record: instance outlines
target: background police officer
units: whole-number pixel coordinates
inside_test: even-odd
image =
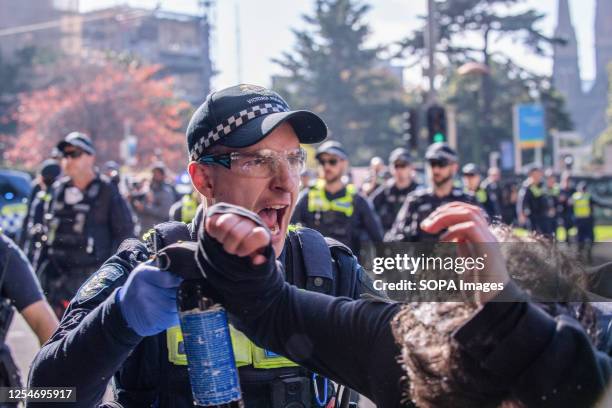
[[[529,230],[536,231],[540,233],[545,233],[548,231],[547,220],[547,204],[545,195],[545,191],[542,184],[543,171],[538,165],[532,165],[528,171],[528,177],[523,183],[519,192],[517,203],[517,213],[519,224],[526,226]]]
[[[180,200],[176,202],[170,207],[169,214],[169,219],[173,221],[179,221],[188,224],[195,218],[198,207],[201,201],[200,195],[196,190],[192,189],[193,191],[183,194]]]
[[[499,203],[496,196],[489,193],[487,189],[482,186],[480,170],[477,165],[473,163],[468,163],[462,167],[462,172],[464,188],[468,194],[473,195],[479,205],[484,208],[491,219],[497,218],[500,214]]]
[[[144,233],[157,224],[168,220],[168,216],[170,208],[176,200],[175,192],[172,186],[166,182],[166,168],[163,163],[159,162],[153,165],[151,171],[151,178],[149,181],[148,187],[143,200],[134,200],[133,207],[138,217],[140,226],[140,232]]]
[[[470,203],[475,203],[473,196],[464,192],[458,188],[454,187],[454,178],[458,170],[458,160],[457,153],[447,143],[439,142],[428,146],[425,157],[428,163],[427,170],[430,183],[430,187],[417,190],[410,194],[401,208],[391,230],[385,236],[385,241],[389,242],[398,241],[432,241],[437,239],[437,235],[429,234],[421,229],[420,224],[429,214],[442,204],[453,201],[458,201]]]
[[[393,150],[389,157],[389,166],[392,179],[388,180],[372,194],[372,202],[375,210],[381,220],[385,234],[390,230],[397,215],[407,196],[419,186],[414,179],[414,170],[411,161],[410,153],[407,149],[399,147]]]
[[[46,240],[43,253],[37,263],[38,272],[50,302],[60,317],[69,301],[83,282],[112,254],[123,240],[134,235],[134,226],[130,210],[114,184],[105,176],[100,175],[95,168],[95,150],[91,139],[83,133],[75,132],[69,134],[56,146],[62,153],[61,165],[65,176],[53,185],[53,197],[48,206],[45,217]]]
[[[203,212],[200,211],[189,227],[181,223],[162,223],[147,238],[147,247],[135,240],[126,241],[115,256],[85,283],[71,303],[53,340],[45,345],[34,361],[30,377],[30,386],[72,386],[78,389],[78,406],[91,407],[99,403],[110,377],[118,371],[115,380],[117,400],[124,406],[191,407],[193,403],[177,314],[176,292],[181,279],[173,274],[161,271],[146,261],[155,249],[180,240],[194,240],[203,227]],[[318,143],[325,138],[327,130],[323,121],[311,112],[292,111],[279,95],[264,88],[251,85],[239,85],[212,93],[193,116],[187,131],[188,147],[190,155],[189,171],[193,185],[208,204],[227,203],[262,220],[271,235],[273,252],[284,267],[287,281],[301,288],[337,296],[359,297],[362,292],[373,292],[369,279],[348,248],[307,228],[287,231],[299,190],[299,175],[304,165],[306,155],[299,143]],[[310,406],[315,404],[312,374],[283,357],[259,348],[237,330],[232,329],[232,338],[246,407],[263,407]],[[244,232],[245,223],[232,223],[231,213],[226,213],[220,222],[232,231],[227,237],[228,248],[234,235]],[[263,231],[255,230],[252,237],[254,241]],[[248,246],[232,248],[238,251],[249,251]],[[318,397],[323,400],[324,389],[320,388]]]
[[[0,387],[21,387],[20,373],[13,361],[8,347],[5,342],[7,333],[13,317],[13,308],[16,308],[36,335],[41,345],[45,343],[58,327],[57,318],[49,305],[46,301],[34,272],[30,264],[23,253],[11,239],[0,233]],[[0,407],[5,407],[0,401]]]
[[[557,204],[557,212],[560,219],[560,225],[562,225],[565,231],[565,236],[566,242],[570,242],[570,233],[574,227],[574,218],[573,209],[571,203],[571,197],[576,191],[571,179],[570,171],[564,171],[561,175],[559,186],[559,194]]]
[[[320,178],[315,184],[300,195],[292,221],[307,227],[315,229],[325,236],[331,237],[350,247],[355,253],[359,253],[362,241],[367,241],[376,243],[382,241],[383,234],[380,222],[369,201],[359,193],[353,184],[345,184],[343,177],[347,171],[348,161],[348,156],[340,143],[335,141],[327,141],[317,148],[316,157],[319,163],[319,172]]]
[[[39,172],[36,178],[36,182],[33,189],[28,202],[28,210],[24,219],[20,239],[20,244],[29,261],[33,262],[36,254],[40,249],[42,244],[41,240],[44,233],[43,223],[45,207],[51,199],[52,195],[51,187],[61,173],[61,169],[59,164],[56,160],[48,159],[41,164]]]
[[[558,210],[559,208],[560,186],[557,182],[553,169],[546,169],[545,174],[545,189],[546,211],[546,226],[544,234],[551,236],[556,236],[559,214]]]

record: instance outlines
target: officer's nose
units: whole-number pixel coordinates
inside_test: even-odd
[[[299,174],[295,174],[291,170],[288,163],[285,161],[281,161],[278,165],[275,173],[272,179],[272,188],[288,192],[290,192],[298,188],[299,180]]]

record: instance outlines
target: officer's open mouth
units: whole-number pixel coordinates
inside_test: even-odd
[[[273,235],[277,235],[280,233],[281,227],[285,213],[288,207],[287,205],[274,205],[267,207],[258,212],[258,214],[271,231]]]

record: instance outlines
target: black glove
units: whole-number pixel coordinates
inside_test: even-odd
[[[206,233],[204,219],[202,230],[198,231],[198,245],[196,260],[201,271],[211,285],[217,290],[224,300],[224,306],[232,313],[243,318],[256,318],[264,312],[267,306],[280,291],[284,282],[281,272],[277,267],[275,256],[271,243],[265,248],[263,255],[268,259],[264,264],[253,266],[250,257],[240,257],[229,254],[225,251],[222,244]],[[268,229],[258,215],[241,207],[224,203],[220,203],[209,208],[206,213],[206,217],[218,214],[233,213],[250,219],[260,226]]]

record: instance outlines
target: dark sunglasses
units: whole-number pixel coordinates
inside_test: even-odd
[[[405,162],[397,162],[393,164],[394,169],[395,168],[405,168],[409,166],[409,164]]]
[[[79,150],[75,150],[73,151],[66,151],[62,152],[62,156],[65,158],[78,158],[83,155],[84,152]]]
[[[446,167],[449,165],[449,161],[444,159],[433,159],[428,161],[430,166],[433,167],[442,167],[440,168]]]
[[[326,160],[324,159],[318,159],[318,161],[321,166],[325,166],[327,164],[333,166],[337,165],[338,161],[338,159],[333,158],[331,159]]]

